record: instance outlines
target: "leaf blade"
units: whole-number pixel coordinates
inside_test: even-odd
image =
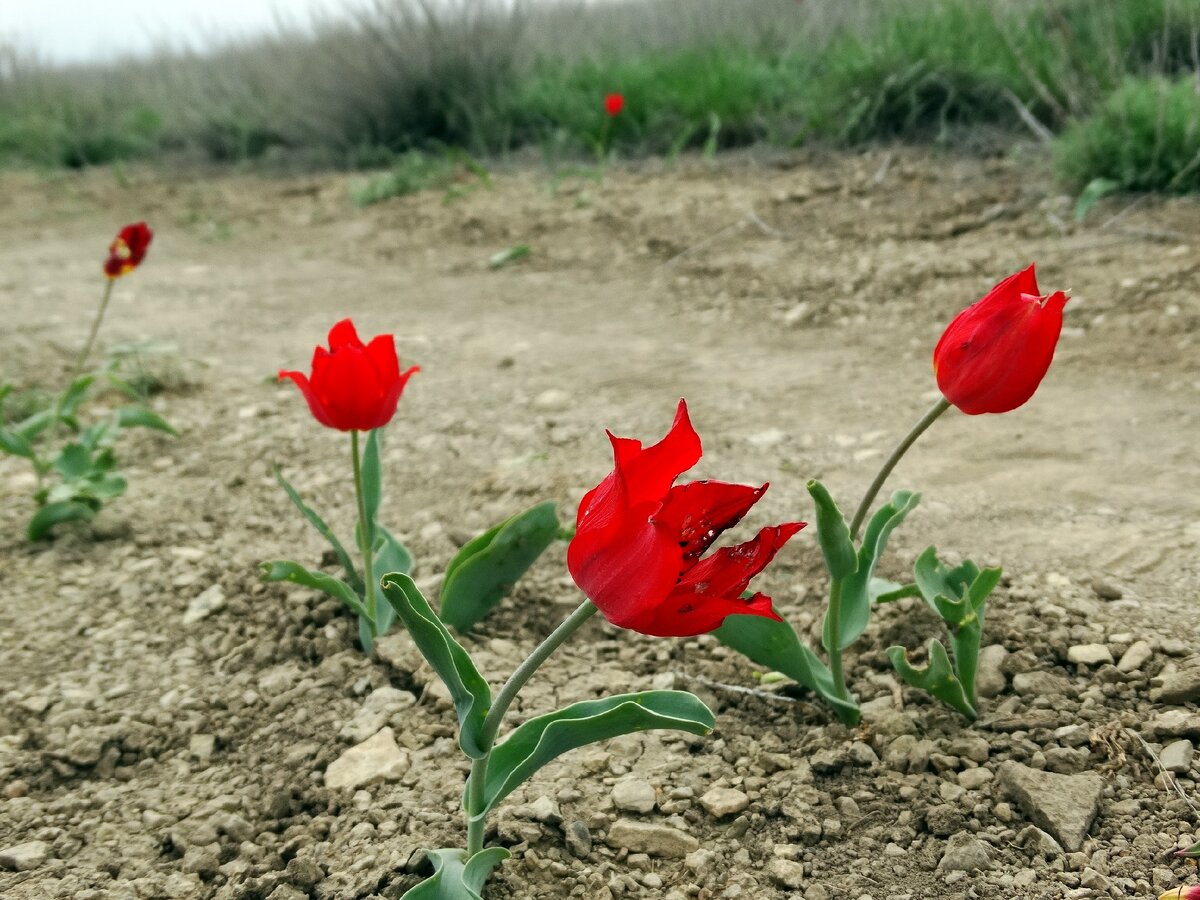
[[[322,572],[312,571],[293,561],[287,560],[272,560],[261,564],[263,579],[269,582],[285,581],[318,590],[342,602],[361,618],[367,618],[367,611],[360,598],[349,585],[337,578]]]

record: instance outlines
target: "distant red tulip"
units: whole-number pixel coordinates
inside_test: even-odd
[[[103,268],[105,275],[111,279],[120,277],[134,270],[143,260],[153,237],[151,229],[142,221],[123,227],[110,246],[109,255],[104,264]]]
[[[1182,886],[1170,890],[1160,895],[1159,900],[1200,900],[1200,886],[1193,885],[1186,887]]]
[[[662,441],[645,449],[639,440],[609,436],[616,457],[614,471],[583,497],[578,510],[576,533],[567,551],[568,567],[577,585],[614,625],[655,636],[690,636],[713,631],[731,614],[752,614],[778,620],[770,598],[758,592],[751,599],[741,599],[751,579],[765,568],[776,553],[806,523],[788,523],[762,529],[754,539],[700,558],[721,533],[738,522],[768,488],[711,481],[698,481],[672,486],[676,478],[701,458],[701,441],[690,423],[685,402],[680,400],[675,421]]]
[[[1061,291],[1043,297],[1038,289],[1034,265],[999,282],[985,297],[960,313],[945,330],[934,351],[934,370],[939,388],[947,400],[969,415],[1007,412],[1020,406],[1031,398],[1050,367],[1060,334],[1067,295]]]
[[[351,319],[345,319],[333,326],[328,336],[329,350],[319,346],[314,349],[310,378],[298,371],[280,371],[279,380],[289,378],[300,388],[315,418],[323,425],[343,431],[366,431],[384,426],[392,419],[407,381],[419,368],[415,366],[401,373],[393,337],[389,334],[376,336],[366,346],[360,341]]]
[[[604,102],[605,110],[609,117],[615,117],[621,113],[625,105],[625,98],[623,94],[617,93],[610,93],[606,95]]]

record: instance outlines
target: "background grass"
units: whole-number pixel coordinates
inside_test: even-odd
[[[175,155],[225,162],[283,155],[313,165],[377,167],[399,158],[403,189],[421,157],[454,147],[482,157],[534,145],[550,156],[671,154],[690,147],[725,148],[763,141],[790,146],[804,141],[957,140],[964,128],[983,125],[1059,137],[1056,155],[1061,172],[1074,183],[1105,176],[1133,189],[1195,190],[1196,75],[1200,69],[1200,0],[623,0],[595,5],[578,0],[515,6],[502,0],[378,0],[372,9],[350,20],[323,20],[310,29],[283,27],[270,37],[224,44],[206,55],[176,48],[147,59],[55,69],[11,48],[0,50],[0,162],[61,167]],[[611,122],[603,113],[602,96],[611,90],[626,94],[626,110]]]

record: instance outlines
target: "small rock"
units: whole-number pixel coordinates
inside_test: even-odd
[[[1096,643],[1072,646],[1068,650],[1068,661],[1076,665],[1095,666],[1106,664],[1112,664],[1114,660],[1111,652],[1106,645]]]
[[[1193,744],[1188,740],[1182,739],[1165,746],[1158,757],[1162,765],[1167,771],[1181,774],[1190,771],[1194,754]]]
[[[803,886],[804,878],[804,867],[801,863],[785,859],[775,858],[768,863],[767,873],[772,883],[784,888],[797,889]]]
[[[1001,765],[998,774],[1000,784],[1019,805],[1032,822],[1049,833],[1069,852],[1078,852],[1098,812],[1105,781],[1095,774],[1062,775],[1039,771],[1013,761],[1007,761]]]
[[[700,805],[712,816],[716,818],[722,818],[742,812],[749,807],[749,797],[741,791],[729,788],[712,788],[699,798]]]
[[[563,829],[567,848],[576,857],[582,859],[586,858],[591,854],[593,845],[591,834],[585,823],[579,820],[573,820]]]
[[[548,796],[542,795],[530,803],[517,806],[511,809],[511,815],[515,817],[535,821],[546,824],[556,825],[562,821],[561,811],[557,803]]]
[[[46,842],[35,840],[16,845],[0,850],[0,869],[19,872],[34,870],[42,865],[49,857],[49,846]]]
[[[938,866],[938,870],[970,872],[992,869],[993,864],[988,851],[988,845],[968,832],[960,832],[951,836],[947,843],[947,847]]]
[[[978,658],[976,681],[976,689],[979,696],[987,698],[996,697],[1004,691],[1006,686],[1006,678],[1002,668],[1009,652],[1003,645],[993,644],[981,649]]]
[[[1069,692],[1069,683],[1062,677],[1052,672],[1041,670],[1019,673],[1013,676],[1013,689],[1018,695],[1048,698],[1061,696]]]
[[[612,799],[617,810],[640,813],[650,813],[655,807],[657,799],[655,789],[648,782],[638,779],[631,779],[618,782],[612,789]]]
[[[571,404],[571,396],[567,391],[556,388],[551,388],[542,392],[535,397],[532,404],[535,409],[546,411],[558,411],[567,409]]]
[[[1200,655],[1192,655],[1183,660],[1174,671],[1164,673],[1160,686],[1151,692],[1151,698],[1164,703],[1177,704],[1200,700]]]
[[[1095,579],[1092,583],[1092,588],[1097,597],[1103,600],[1112,601],[1120,600],[1123,596],[1123,592],[1121,588],[1107,581],[1100,579]]]
[[[1051,859],[1064,855],[1063,849],[1054,838],[1036,826],[1030,825],[1019,832],[1015,840],[1015,844],[1035,856]]]
[[[958,774],[958,784],[968,790],[975,790],[992,781],[994,776],[990,770],[982,767],[978,768],[966,769]]]
[[[361,743],[384,727],[394,714],[415,704],[413,693],[386,686],[375,690],[367,697],[365,702],[355,713],[351,720],[343,726],[339,733],[339,738],[355,743]]]
[[[1118,670],[1127,674],[1140,670],[1153,656],[1153,649],[1149,642],[1142,640],[1138,640],[1129,646],[1121,658],[1117,665]]]
[[[200,621],[223,608],[226,603],[225,593],[219,584],[213,584],[196,597],[191,600],[183,616],[183,625],[190,625]]]
[[[608,831],[607,843],[616,848],[668,858],[682,858],[699,849],[699,843],[695,837],[668,825],[621,819],[614,823]]]
[[[369,739],[349,749],[327,767],[325,774],[325,785],[331,789],[356,789],[380,781],[394,781],[402,777],[409,770],[410,762],[408,754],[396,745],[394,733],[390,727],[385,727]]]
[[[189,739],[189,753],[198,761],[205,764],[209,762],[215,751],[215,736],[210,734],[194,734]]]

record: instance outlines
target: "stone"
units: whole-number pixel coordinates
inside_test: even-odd
[[[397,746],[394,733],[390,727],[384,727],[371,738],[349,749],[327,767],[325,774],[325,785],[332,790],[354,790],[379,781],[392,781],[400,779],[409,770],[410,762],[408,754]]]
[[[1140,670],[1153,656],[1153,650],[1151,644],[1144,640],[1138,640],[1129,646],[1117,664],[1118,671],[1128,674]]]
[[[225,593],[219,584],[213,584],[190,601],[182,620],[184,625],[194,624],[204,619],[223,608],[226,603]]]
[[[216,740],[215,736],[211,734],[196,734],[189,737],[189,754],[198,761],[204,764],[208,763],[215,752]]]
[[[1159,761],[1167,771],[1179,774],[1183,774],[1190,771],[1194,755],[1194,747],[1190,740],[1181,739],[1165,746],[1159,755]]]
[[[784,888],[797,889],[803,886],[804,878],[804,867],[802,863],[785,859],[775,858],[768,863],[767,873],[772,883]]]
[[[1046,858],[1057,858],[1064,854],[1063,849],[1056,840],[1044,831],[1034,825],[1030,825],[1019,832],[1015,840],[1015,844],[1035,856]]]
[[[992,698],[997,696],[1005,690],[1007,684],[1003,666],[1008,656],[1008,650],[1001,645],[995,644],[982,648],[979,653],[976,678],[976,690],[978,695],[985,698]]]
[[[1076,665],[1095,666],[1114,663],[1114,659],[1110,650],[1103,644],[1094,643],[1073,646],[1068,649],[1068,661]]]
[[[591,854],[593,846],[591,834],[585,823],[579,820],[573,820],[563,829],[566,844],[569,851],[578,858],[585,859]]]
[[[942,871],[959,871],[963,872],[984,871],[994,867],[988,851],[988,845],[968,832],[959,832],[949,838],[946,849],[937,868]]]
[[[49,845],[43,841],[35,840],[8,847],[0,850],[0,869],[18,872],[30,871],[39,868],[49,857]]]
[[[1182,709],[1171,709],[1159,714],[1150,720],[1147,727],[1156,737],[1188,737],[1200,740],[1200,714]]]
[[[999,784],[1017,803],[1033,823],[1050,834],[1069,852],[1079,852],[1092,824],[1099,812],[1104,780],[1094,773],[1063,775],[1039,771],[1013,761],[1007,761],[1001,765],[998,774]]]
[[[665,824],[640,822],[621,818],[610,827],[607,836],[607,843],[614,848],[643,853],[666,858],[682,858],[699,849],[699,841],[691,835]]]
[[[700,805],[712,816],[716,818],[722,818],[740,813],[749,807],[749,798],[744,792],[735,789],[714,787],[699,798]]]
[[[510,812],[515,817],[552,825],[556,825],[562,822],[561,811],[557,803],[548,796],[542,795],[529,803],[513,807]]]
[[[974,768],[964,770],[958,774],[957,779],[959,785],[968,790],[977,790],[993,780],[994,777],[992,772],[985,768]]]
[[[657,797],[655,789],[648,782],[638,779],[631,779],[618,782],[613,788],[612,795],[614,806],[621,811],[640,813],[649,813],[655,808]]]
[[[413,693],[386,686],[373,691],[349,721],[340,729],[339,738],[355,743],[361,743],[384,727],[395,713],[415,704]]]
[[[1160,686],[1151,691],[1151,699],[1167,704],[1179,704],[1200,700],[1200,655],[1192,655],[1181,661],[1175,669],[1162,675]]]
[[[421,670],[427,664],[409,633],[405,630],[396,630],[377,639],[374,646],[374,654],[381,662],[397,671],[412,675]],[[421,679],[413,679],[418,685],[425,682]]]
[[[1015,692],[1021,696],[1049,698],[1060,696],[1069,693],[1069,681],[1052,672],[1040,670],[1030,672],[1025,672],[1014,675],[1012,684]]]
[[[1121,588],[1107,581],[1101,579],[1097,579],[1092,581],[1092,588],[1097,597],[1103,600],[1112,601],[1120,600],[1123,596],[1123,592]]]

